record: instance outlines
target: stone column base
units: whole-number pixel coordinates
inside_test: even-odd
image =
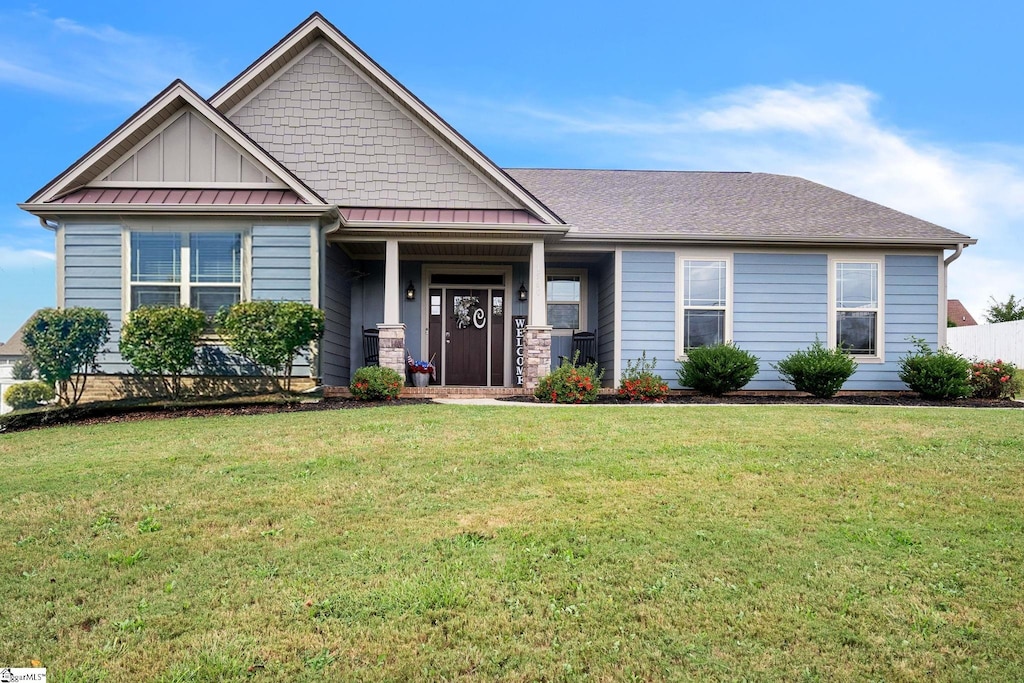
[[[541,378],[550,373],[551,367],[551,336],[552,326],[541,326],[527,325],[524,340],[524,371],[523,388],[532,393],[537,387]]]
[[[405,323],[396,324],[379,324],[379,366],[395,369],[404,379],[406,371],[405,332]]]

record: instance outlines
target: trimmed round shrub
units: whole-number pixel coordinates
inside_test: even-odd
[[[719,397],[728,392],[735,391],[746,385],[758,372],[758,358],[752,354],[742,350],[729,342],[690,349],[687,353],[687,359],[682,362],[677,372],[679,383],[683,386],[693,388],[702,394]]]
[[[571,361],[564,363],[547,375],[540,379],[533,395],[540,401],[555,403],[591,403],[596,401],[600,386],[603,370],[599,371],[596,362],[578,366],[579,351]]]
[[[54,389],[47,383],[40,381],[30,381],[10,386],[4,394],[4,401],[14,409],[18,410],[38,407],[43,402],[54,400],[55,394]]]
[[[654,372],[657,361],[656,357],[647,362],[645,350],[637,361],[627,361],[625,369],[622,374],[618,391],[618,396],[632,401],[653,402],[663,402],[668,392],[668,386],[661,377]]]
[[[828,348],[817,339],[808,349],[794,352],[773,366],[779,373],[781,379],[799,391],[809,393],[818,398],[829,398],[835,395],[849,378],[856,371],[857,365],[853,357],[839,348]]]
[[[391,368],[379,366],[367,366],[357,369],[353,376],[349,387],[353,397],[359,400],[392,400],[398,397],[405,380],[398,372]]]
[[[945,348],[934,351],[922,340],[914,338],[913,341],[916,351],[908,354],[900,359],[899,378],[913,391],[927,399],[944,400],[962,398],[970,395],[972,391],[970,383],[971,365],[967,359]]]
[[[1019,370],[1011,363],[999,359],[995,361],[976,361],[971,366],[971,374],[969,381],[973,396],[992,399],[1003,398],[1014,398],[1021,390],[1022,381]]]
[[[207,322],[206,315],[199,309],[184,307],[144,306],[130,312],[123,323],[119,345],[120,355],[140,373],[161,376],[168,394],[177,398],[181,391],[181,376],[196,363],[196,350]]]

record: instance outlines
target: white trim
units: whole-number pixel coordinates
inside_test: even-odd
[[[320,241],[321,239],[321,233],[317,222],[310,224],[310,304],[316,308],[320,308],[321,292],[321,275],[325,266],[323,258],[321,254],[322,248]]]
[[[877,298],[877,308],[863,310],[873,310],[877,312],[876,325],[876,353],[872,355],[850,355],[860,364],[880,364],[885,362],[885,332],[886,328],[885,313],[885,260],[886,254],[875,252],[829,252],[828,257],[827,289],[828,295],[827,343],[829,348],[837,346],[836,265],[842,263],[871,263],[877,265]]]
[[[66,227],[62,221],[55,229],[56,285],[56,304],[59,309],[65,308],[65,302],[66,298],[65,289],[65,280],[66,276],[65,267],[65,245]]]
[[[529,279],[530,283],[529,292],[528,320],[527,324],[539,327],[547,327],[546,310],[546,270],[545,247],[543,240],[533,241],[529,264]]]
[[[564,328],[556,328],[548,322],[548,326],[552,328],[551,336],[570,336],[577,331],[589,331],[587,311],[588,307],[588,268],[546,268],[545,277],[545,311],[550,303],[546,293],[548,279],[552,277],[566,276],[579,278],[580,290],[579,309],[579,327],[574,329]],[[573,303],[571,302],[553,302],[557,303]]]
[[[383,303],[384,309],[383,322],[386,326],[400,323],[401,300],[405,298],[402,294],[399,280],[400,274],[400,263],[399,242],[395,239],[388,239],[385,244],[384,272],[383,295],[384,299]]]
[[[723,342],[731,342],[733,338],[733,320],[735,303],[734,288],[734,252],[717,251],[713,249],[676,249],[674,262],[675,268],[674,294],[675,298],[675,343],[676,361],[686,360],[685,346],[685,310],[690,307],[711,310],[719,310],[723,307],[701,307],[685,306],[684,277],[686,261],[723,261],[725,265],[725,275],[726,297],[724,309],[724,317]]]
[[[622,247],[617,247],[614,252],[613,313],[613,388],[619,387],[621,377],[622,335],[623,329],[622,322],[622,302],[623,298],[622,283],[622,271],[623,251]]]

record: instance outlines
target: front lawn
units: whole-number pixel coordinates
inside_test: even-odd
[[[534,408],[421,405],[347,411],[169,420],[46,429],[0,436],[0,557],[0,666],[27,666],[40,659],[54,680],[386,680],[491,679],[1022,680],[1024,670],[1024,417],[1018,411],[795,406]]]

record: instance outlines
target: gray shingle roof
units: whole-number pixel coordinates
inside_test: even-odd
[[[579,237],[626,236],[690,239],[719,239],[784,241],[891,242],[951,244],[975,241],[967,236],[889,208],[801,178],[761,173],[544,169],[505,169],[510,175],[567,222],[578,228]]]

